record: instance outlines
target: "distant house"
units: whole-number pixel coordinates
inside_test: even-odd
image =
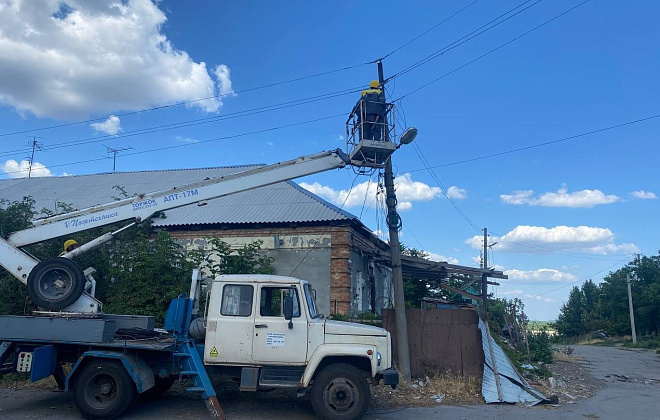
[[[187,250],[203,248],[208,238],[219,238],[236,248],[258,240],[263,241],[262,250],[274,259],[275,274],[289,275],[310,281],[317,292],[317,302],[322,313],[353,314],[368,311],[380,313],[383,308],[391,307],[393,301],[390,269],[382,260],[373,258],[376,252],[388,249],[387,244],[380,240],[356,217],[289,181],[211,200],[203,206],[192,205],[166,211],[165,218],[155,218],[153,225],[156,229],[166,229]],[[0,180],[0,197],[11,202],[30,195],[36,202],[35,210],[46,209],[57,212],[57,203],[69,204],[76,210],[138,194],[157,191],[246,170],[255,166],[236,166],[197,169],[146,171],[59,177],[44,177]]]

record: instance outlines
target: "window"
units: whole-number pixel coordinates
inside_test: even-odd
[[[297,289],[286,287],[262,287],[260,295],[260,316],[283,317],[283,306],[284,297],[291,293],[293,297],[293,317],[300,317],[300,305],[299,303]]]
[[[253,286],[249,285],[225,285],[223,291],[221,310],[221,315],[228,316],[239,316],[246,317],[250,316],[252,311],[253,291]]]

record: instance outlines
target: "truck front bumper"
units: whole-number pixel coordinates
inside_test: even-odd
[[[394,389],[395,389],[399,382],[399,372],[394,368],[389,368],[382,372],[383,378],[383,384],[385,385],[389,385]]]

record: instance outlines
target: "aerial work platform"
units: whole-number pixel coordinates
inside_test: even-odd
[[[392,140],[396,138],[394,119],[392,117],[394,108],[394,104],[390,103],[385,103],[385,113],[382,119],[379,118],[374,121],[366,112],[366,107],[363,102],[359,102],[349,116],[346,125],[347,152],[351,165],[359,167],[365,167],[382,168],[391,155],[398,147]]]

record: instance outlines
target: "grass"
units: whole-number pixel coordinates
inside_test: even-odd
[[[396,390],[383,386],[372,387],[372,402],[374,406],[385,408],[401,406],[434,406],[439,404],[436,399],[438,395],[443,396],[442,405],[459,405],[464,404],[468,405],[483,404],[483,399],[481,395],[481,379],[469,376],[465,377],[447,374],[436,374],[423,380],[414,380],[408,383],[400,383]]]
[[[623,342],[623,346],[627,348],[638,348],[654,350],[657,352],[660,350],[660,338],[640,338],[634,346],[632,340],[628,341],[627,340]]]

